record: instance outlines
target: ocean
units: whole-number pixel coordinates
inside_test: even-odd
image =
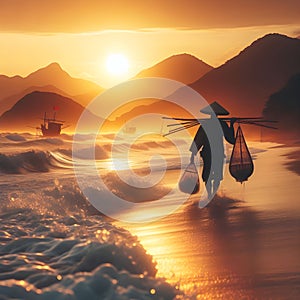
[[[296,146],[286,147],[273,143],[248,143],[254,160],[255,172],[245,184],[237,183],[230,175],[226,164],[224,179],[217,195],[206,207],[200,209],[198,204],[205,186],[200,185],[200,193],[189,197],[178,190],[178,182],[183,168],[189,163],[189,143],[178,138],[175,143],[181,150],[176,150],[172,141],[156,137],[140,139],[133,144],[122,136],[114,143],[115,157],[111,159],[112,142],[115,136],[109,134],[98,137],[93,151],[87,146],[95,137],[91,135],[78,135],[75,142],[79,145],[74,153],[73,136],[65,134],[54,138],[42,138],[30,134],[0,133],[0,140],[0,299],[226,299],[298,299],[300,294],[300,226],[299,175],[288,166],[294,160],[288,155],[300,149]],[[118,198],[126,200],[127,205],[115,206],[110,191]],[[98,210],[86,199],[91,195],[95,201],[94,205],[104,209],[108,215]],[[94,156],[92,167],[98,172],[92,172],[90,162]],[[228,148],[227,162],[232,149]],[[128,157],[124,159],[123,154],[129,151]],[[178,151],[184,154],[179,158]]]

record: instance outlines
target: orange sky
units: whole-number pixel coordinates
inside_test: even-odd
[[[177,1],[171,0],[155,1],[151,0],[121,1],[106,1],[92,0],[88,1],[78,0],[53,0],[49,1],[31,0],[11,0],[9,1],[1,1],[0,8],[0,28],[4,31],[56,32],[78,32],[97,31],[105,29],[130,29],[153,28],[183,28],[194,29],[267,25],[292,24],[299,23],[300,4],[298,0],[279,0],[265,1],[255,0],[251,1],[243,0],[214,0],[208,1],[201,0]]]
[[[300,2],[293,0],[280,1],[274,0],[270,2],[232,0],[224,1],[111,1],[63,1],[12,0],[0,2],[0,74],[14,75],[19,74],[23,76],[54,61],[58,62],[67,71],[74,76],[88,78],[106,87],[133,76],[142,69],[148,67],[173,54],[188,52],[214,66],[218,66],[237,53],[254,40],[270,32],[277,32],[293,36],[300,35],[300,23],[299,18]],[[122,53],[128,57],[130,64],[129,72],[122,77],[110,76],[105,69],[105,60],[108,55],[115,52]]]

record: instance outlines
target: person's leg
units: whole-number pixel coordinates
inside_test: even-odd
[[[213,182],[213,189],[212,193],[215,194],[216,194],[220,185],[220,180],[217,178],[215,178]]]
[[[205,153],[201,152],[201,155],[203,163],[202,178],[205,183],[207,182],[210,174],[211,166],[211,160],[210,155],[209,155]]]
[[[206,152],[201,152],[201,154],[203,162],[202,178],[205,184],[208,199],[210,199],[212,191],[212,182],[213,181],[209,180],[211,169],[211,159],[210,155]]]
[[[213,194],[216,194],[219,188],[220,184],[223,179],[223,172],[224,170],[225,156],[224,159],[219,162],[221,163],[217,165],[215,169],[215,170],[212,171],[214,175],[213,186]]]
[[[213,181],[209,180],[206,182],[205,183],[207,194],[208,199],[210,199],[212,194],[212,182]]]

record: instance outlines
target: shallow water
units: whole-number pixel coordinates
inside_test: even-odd
[[[192,196],[189,202],[184,205],[175,213],[164,218],[159,221],[144,225],[122,225],[138,236],[147,251],[154,256],[158,264],[158,275],[168,278],[169,283],[177,284],[192,299],[298,299],[300,294],[300,203],[299,198],[300,188],[298,175],[285,169],[286,159],[285,154],[295,149],[283,148],[274,148],[274,144],[252,144],[253,147],[260,147],[268,151],[258,151],[255,155],[255,174],[243,185],[234,181],[228,172],[228,165],[225,171],[225,176],[217,197],[206,207],[202,209],[198,208],[199,195]]]
[[[151,176],[160,174],[162,165],[167,165],[167,172],[154,188],[140,191],[128,187],[113,172],[117,170],[126,173],[127,164],[121,155],[130,146],[126,140],[120,139],[116,146],[116,158],[114,163],[109,158],[111,136],[103,137],[96,147],[95,156],[99,173],[105,176],[107,185],[120,196],[130,194],[130,201],[142,203],[133,210],[115,210],[115,218],[131,220],[138,223],[126,223],[106,218],[93,208],[77,185],[74,175],[72,157],[72,137],[64,136],[58,139],[38,139],[29,135],[13,135],[1,134],[0,139],[0,196],[1,200],[0,259],[0,294],[3,299],[17,298],[22,299],[107,299],[171,299],[178,293],[178,299],[298,299],[300,294],[300,244],[299,231],[300,227],[299,176],[286,168],[287,154],[293,152],[295,148],[282,148],[270,143],[250,143],[250,150],[254,157],[255,173],[244,185],[237,183],[229,174],[227,165],[224,179],[216,197],[207,207],[201,209],[197,206],[201,194],[196,194],[182,204],[183,194],[174,192],[180,177],[180,164],[177,153],[168,141],[143,140],[133,146],[129,164],[141,178],[137,180],[130,177],[130,183],[137,185],[149,182]],[[89,171],[89,150],[85,145],[86,140],[92,137],[82,135],[83,146],[77,154],[83,174]],[[100,189],[94,189],[100,200],[105,201],[107,194]],[[92,178],[87,185],[93,188],[98,181],[98,177]],[[158,219],[149,223],[140,223],[147,218]],[[161,155],[153,159],[150,167],[149,160],[154,153]],[[188,153],[183,158],[183,164],[188,165]],[[184,141],[178,141],[184,149],[189,147]],[[149,201],[164,197],[161,201]],[[200,193],[205,189],[201,183]]]

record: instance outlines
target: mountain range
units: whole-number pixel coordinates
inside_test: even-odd
[[[51,64],[32,73],[25,77],[18,76],[10,77],[4,75],[0,75],[0,115],[15,104],[18,100],[29,92],[36,90],[54,92],[70,97],[76,100],[81,104],[85,106],[89,101],[103,90],[103,89],[95,83],[87,80],[71,77],[67,72],[62,69],[58,63],[51,63]]]
[[[11,108],[14,104],[24,96],[29,93],[36,91],[53,92],[73,99],[83,106],[85,106],[94,98],[105,89],[90,81],[71,77],[66,71],[64,71],[58,63],[52,63],[47,66],[40,69],[32,73],[25,77],[17,76],[9,77],[5,75],[0,75],[0,115]],[[168,58],[154,66],[139,73],[135,78],[152,77],[162,77],[180,81],[184,83],[189,83],[199,78],[208,72],[212,67],[193,56],[188,54],[180,54]]]
[[[269,34],[252,43],[237,55],[219,67],[210,71],[189,86],[200,93],[209,102],[217,101],[230,111],[232,116],[245,117],[262,116],[264,107],[270,96],[284,87],[293,75],[300,72],[300,40],[277,34]],[[154,112],[173,116],[174,117],[191,117],[188,113],[177,107],[171,105],[167,101],[156,100],[142,107],[140,105],[126,112],[123,116],[119,116],[118,121],[129,120],[143,113]],[[256,139],[260,137],[261,133],[258,127],[248,126],[243,126],[247,136]],[[166,99],[179,98],[185,99],[191,95],[186,94],[186,89],[180,89]],[[197,98],[191,99],[194,103],[194,111],[196,115],[202,107]],[[204,116],[199,113],[199,118]],[[283,112],[287,108],[283,107]]]
[[[202,95],[209,102],[217,101],[235,116],[243,117],[256,116],[261,116],[266,102],[271,95],[282,88],[294,74],[300,72],[300,40],[282,35],[278,34],[269,34],[255,41],[234,57],[226,62],[218,68],[214,68],[189,86]],[[170,112],[170,107],[164,102],[158,100],[160,105],[152,102],[146,110],[153,111],[159,106],[161,113],[165,113]],[[171,100],[173,97],[186,99],[186,89],[179,89],[167,98]],[[140,108],[133,108],[126,116],[127,119],[136,115]],[[187,115],[182,115],[182,110],[176,111],[176,109],[172,112],[175,117],[187,117]],[[199,112],[201,104],[194,98],[194,111]]]
[[[213,68],[202,61],[189,54],[173,55],[152,67],[137,74],[135,78],[150,77],[164,77],[187,83],[194,81],[189,86],[203,95],[208,102],[217,101],[221,104],[235,116],[243,117],[260,116],[270,96],[283,88],[295,74],[300,73],[300,40],[277,34],[268,34],[252,43],[237,55],[217,68]],[[0,75],[0,114],[7,110],[18,101],[22,101],[26,95],[30,95],[27,105],[31,107],[38,105],[39,109],[34,117],[31,113],[32,118],[41,117],[43,113],[52,107],[53,102],[48,95],[60,95],[73,101],[71,106],[78,114],[88,102],[103,89],[99,86],[86,80],[71,78],[56,62],[37,71],[24,78],[19,76],[11,77]],[[171,115],[175,117],[187,117],[187,113],[181,109],[159,100],[149,100],[145,102],[136,101],[136,106],[130,105],[127,111],[124,107],[121,115],[114,115],[119,123],[145,113],[154,112]],[[21,111],[14,108],[0,117],[0,125],[8,124],[9,118],[11,127],[15,121],[23,118]],[[181,96],[183,100],[186,98],[185,91],[179,89],[168,98]],[[41,101],[50,101],[50,107],[43,106],[35,100],[39,94]],[[71,109],[69,105],[65,112],[59,111],[63,119],[67,119]],[[195,98],[194,105],[195,114],[201,109],[200,105]],[[76,107],[75,102],[81,103],[80,109]],[[73,118],[70,122],[74,122],[77,117]],[[38,94],[34,91],[45,92]]]

